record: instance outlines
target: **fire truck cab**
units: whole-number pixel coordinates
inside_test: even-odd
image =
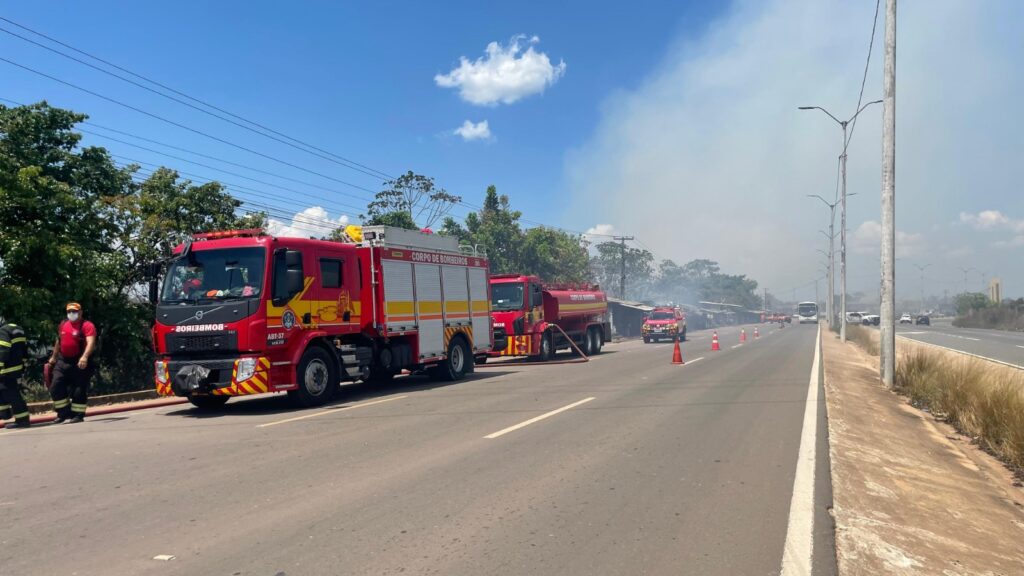
[[[285,391],[296,404],[310,407],[330,400],[341,381],[385,382],[403,370],[424,371],[437,378],[457,381],[473,370],[474,357],[483,358],[493,348],[487,260],[460,251],[455,239],[385,226],[348,227],[348,242],[275,237],[258,230],[231,231],[197,235],[174,251],[176,256],[168,265],[156,306],[153,342],[158,357],[155,367],[155,383],[159,394],[183,396],[201,408],[220,406],[232,396]]]

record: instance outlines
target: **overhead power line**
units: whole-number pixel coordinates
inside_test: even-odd
[[[0,56],[0,61],[88,94],[101,99],[160,121],[215,141],[280,164],[330,180],[353,188],[375,193],[369,189],[293,163],[272,156],[224,139],[134,106],[43,72]]]
[[[879,12],[881,0],[876,0],[876,5],[869,45],[866,61],[857,103],[855,110],[860,110],[863,98],[864,91],[873,49],[873,43],[876,33]],[[844,143],[844,154],[852,138],[857,121],[857,116],[855,115],[851,123],[849,135]]]
[[[1,27],[1,31],[44,49],[113,77],[198,111],[301,151],[311,154],[373,177],[391,179],[396,178],[384,172],[308,143],[226,110],[128,69],[13,21],[0,15],[0,20],[96,61],[210,109],[214,110],[229,117],[225,117],[120,75],[61,51]],[[244,122],[243,124],[229,118]]]

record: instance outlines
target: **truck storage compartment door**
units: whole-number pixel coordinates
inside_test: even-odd
[[[416,329],[416,319],[414,307],[415,300],[412,273],[412,264],[408,262],[382,259],[384,294],[385,322],[385,328],[388,333],[408,331]]]
[[[470,295],[472,328],[474,336],[473,342],[474,350],[479,351],[489,350],[490,344],[490,299],[488,293],[488,283],[485,268],[471,267],[468,271]]]
[[[441,356],[445,353],[444,342],[444,330],[442,308],[441,275],[439,266],[427,264],[415,264],[416,297],[417,313],[419,328],[419,359]]]
[[[466,333],[469,339],[471,348],[475,346],[471,325],[469,292],[466,266],[442,266],[443,291],[444,299],[444,317],[446,333],[449,338],[459,331]]]

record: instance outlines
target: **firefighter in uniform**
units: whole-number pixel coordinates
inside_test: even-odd
[[[89,382],[94,368],[90,362],[90,358],[95,349],[97,332],[94,324],[83,319],[81,313],[81,305],[77,303],[69,303],[66,308],[67,320],[60,324],[58,337],[52,354],[48,362],[53,369],[52,384],[50,393],[57,416],[55,423],[78,423],[84,420],[87,404]]]
[[[29,427],[29,412],[25,401],[21,393],[20,380],[23,373],[27,346],[25,334],[22,328],[12,323],[6,323],[0,322],[0,414],[5,413],[13,414],[15,422],[7,425],[9,427]]]

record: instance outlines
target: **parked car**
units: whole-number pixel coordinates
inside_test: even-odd
[[[862,325],[869,326],[871,325],[878,326],[880,325],[880,315],[869,315],[871,314],[862,316]]]
[[[919,315],[916,320],[916,325],[926,325],[930,326],[930,320],[929,316],[925,315]]]
[[[906,313],[905,313],[900,317],[899,322],[901,324],[913,324],[913,319],[910,314]]]
[[[862,315],[858,312],[847,312],[846,317],[847,315],[847,322],[850,323],[858,323],[856,324],[862,323]]]

